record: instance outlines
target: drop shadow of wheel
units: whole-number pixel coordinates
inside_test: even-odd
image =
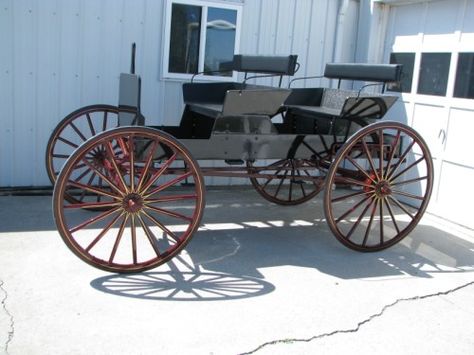
[[[91,286],[99,291],[115,295],[133,298],[166,301],[218,301],[240,299],[261,296],[271,292],[276,288],[271,283],[252,277],[214,272],[202,272],[199,268],[189,271],[181,271],[170,261],[171,271],[151,272],[145,272],[137,274],[116,274],[104,276],[91,281]]]

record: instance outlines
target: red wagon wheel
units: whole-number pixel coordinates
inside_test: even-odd
[[[433,184],[433,166],[430,152],[422,137],[412,128],[397,122],[384,121],[372,124],[355,133],[338,152],[328,172],[324,200],[324,210],[330,228],[339,241],[350,248],[360,251],[375,251],[384,249],[393,245],[401,240],[416,227],[425,211],[431,195]],[[334,190],[330,187],[339,182],[339,187]]]
[[[143,127],[122,127],[100,133],[83,144],[71,154],[60,173],[54,189],[53,201],[54,215],[58,229],[66,245],[82,260],[100,269],[116,272],[138,272],[155,267],[169,260],[185,246],[199,226],[204,205],[204,186],[199,167],[185,147],[170,135],[154,129]],[[84,181],[83,176],[89,169],[102,179],[102,185]],[[67,195],[83,196],[80,202],[68,202]],[[186,179],[192,184],[180,185]],[[182,168],[184,161],[186,168]]]
[[[296,137],[286,159],[279,160],[267,166],[263,166],[248,162],[249,172],[256,172],[263,176],[249,179],[258,193],[268,201],[281,205],[297,205],[308,201],[316,196],[324,187],[324,181],[326,174],[336,150],[345,143],[349,135],[357,131],[368,124],[366,120],[354,118],[349,120],[338,119],[331,134],[319,135],[320,142],[316,145],[308,143],[303,136]],[[306,155],[307,159],[296,158]]]
[[[268,201],[281,205],[295,205],[303,203],[315,197],[323,188],[323,177],[321,177],[317,162],[313,159],[282,159],[266,166],[256,165],[250,161],[246,163],[250,172],[256,172],[263,177],[251,177],[250,181],[257,192]]]

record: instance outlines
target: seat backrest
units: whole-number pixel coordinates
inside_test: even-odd
[[[297,69],[297,55],[279,56],[268,56],[246,55],[239,54],[233,56],[232,69],[235,71],[247,73],[265,74],[286,75],[293,76]]]
[[[326,78],[362,81],[379,82],[383,83],[399,81],[401,77],[402,65],[398,64],[372,64],[350,63],[326,63],[324,75]]]

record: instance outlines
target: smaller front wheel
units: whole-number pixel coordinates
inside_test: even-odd
[[[199,167],[185,147],[170,135],[151,128],[131,126],[117,128],[100,133],[81,145],[69,157],[59,175],[54,189],[53,202],[54,217],[61,236],[71,251],[84,261],[95,267],[111,272],[140,272],[165,263],[182,250],[199,226],[204,206],[204,183]],[[86,178],[91,172],[97,177],[92,180]],[[71,202],[69,196],[77,196]],[[191,184],[181,185],[186,180]]]
[[[384,121],[369,125],[356,133],[340,148],[328,172],[324,200],[324,210],[330,228],[338,240],[348,247],[360,251],[376,251],[390,247],[408,235],[418,224],[426,209],[431,195],[433,184],[433,163],[428,147],[420,135],[410,127],[397,122]],[[338,186],[334,191],[333,186]]]

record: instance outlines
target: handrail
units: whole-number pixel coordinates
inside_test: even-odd
[[[358,95],[357,93],[356,99],[359,99],[360,95],[362,91],[363,90],[367,87],[372,86],[378,86],[383,85],[383,89],[382,93],[383,92],[385,87],[385,83],[371,83],[369,84],[363,85],[358,91]]]

